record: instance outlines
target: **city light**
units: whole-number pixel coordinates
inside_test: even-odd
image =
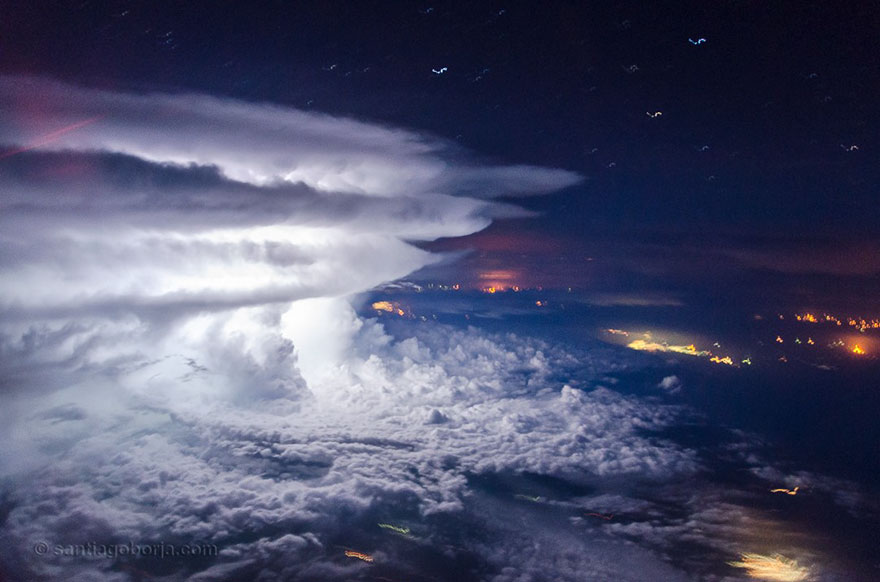
[[[793,488],[795,489],[777,488],[769,490],[773,493],[783,493],[789,495],[796,495],[799,489],[799,485]]]
[[[787,582],[799,582],[807,579],[809,572],[808,568],[799,566],[796,561],[777,554],[770,556],[752,553],[742,554],[740,561],[727,563],[733,567],[745,569],[749,577],[772,581]]]

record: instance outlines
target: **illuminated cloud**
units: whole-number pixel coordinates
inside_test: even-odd
[[[482,196],[538,194],[566,187],[581,181],[578,175],[567,171],[525,166],[489,167],[461,161],[457,162],[446,156],[453,148],[448,143],[416,133],[267,104],[256,104],[192,94],[127,94],[75,87],[39,78],[0,77],[0,101],[11,114],[0,121],[0,140],[15,147],[30,144],[35,138],[100,115],[100,120],[79,131],[70,131],[53,140],[46,140],[40,149],[112,152],[134,156],[150,162],[217,167],[223,176],[236,182],[263,185],[300,182],[321,191],[358,193],[376,196],[407,196],[455,192]],[[36,105],[32,102],[34,95],[41,96]]]
[[[91,539],[169,538],[215,543],[221,548],[221,561],[244,578],[296,570],[303,580],[347,578],[325,570],[343,552],[325,541],[340,535],[378,535],[373,511],[413,514],[429,539],[438,534],[429,528],[433,516],[473,510],[467,475],[530,472],[577,480],[603,477],[666,480],[696,473],[695,454],[651,435],[674,423],[676,410],[600,388],[587,392],[556,383],[554,377],[578,366],[603,372],[614,367],[600,349],[574,354],[543,342],[511,336],[490,336],[475,330],[459,331],[429,323],[408,339],[393,342],[376,322],[366,321],[355,335],[347,362],[349,377],[311,399],[286,390],[255,392],[230,403],[213,394],[227,370],[199,368],[180,358],[138,363],[108,378],[83,371],[73,375],[80,383],[31,404],[27,425],[18,424],[17,442],[4,441],[16,451],[22,439],[38,441],[40,457],[54,462],[53,470],[36,473],[7,520],[6,541],[16,547],[36,538],[75,543]],[[557,579],[580,580],[576,567],[602,560],[604,573],[618,569],[636,554],[649,564],[657,560],[636,550],[620,550],[617,561],[597,555],[570,533],[567,545],[553,551],[573,565]],[[536,572],[546,565],[541,553],[499,555],[487,547],[485,559],[503,572],[499,580],[515,578],[511,572]],[[267,539],[249,551],[239,545],[247,532],[263,532]],[[379,560],[377,548],[351,540],[347,543]],[[98,576],[110,563],[77,564]],[[443,424],[424,424],[434,410],[448,418]],[[639,580],[636,568],[625,566],[621,579]],[[221,579],[217,565],[199,575],[206,579]],[[48,561],[26,566],[40,569],[52,566]],[[283,542],[277,531],[297,537]],[[298,549],[284,557],[294,541]],[[236,381],[248,384],[247,373]],[[77,411],[71,401],[86,407]]]
[[[304,374],[320,375],[339,360],[358,324],[344,298],[398,278],[439,259],[410,243],[466,235],[484,229],[495,217],[522,215],[520,209],[485,198],[548,192],[576,183],[581,178],[567,171],[523,166],[491,167],[469,160],[444,141],[411,132],[281,107],[186,94],[128,94],[76,87],[44,79],[0,76],[0,104],[7,113],[0,122],[0,144],[7,144],[0,180],[0,290],[5,350],[42,351],[21,339],[31,332],[48,342],[66,333],[80,348],[77,357],[93,365],[144,351],[140,341],[175,352],[167,337],[184,335],[189,357],[202,361],[215,342],[211,334],[248,343],[271,327],[293,343]],[[269,356],[250,345],[258,362]],[[104,351],[81,347],[103,343]],[[129,327],[123,334],[117,322],[124,320]]]

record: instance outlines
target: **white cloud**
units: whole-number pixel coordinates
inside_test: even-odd
[[[421,325],[419,336],[397,342],[384,335],[376,322],[366,322],[355,336],[351,354],[370,354],[347,359],[347,374],[330,378],[314,392],[247,392],[239,387],[235,402],[209,392],[229,374],[175,357],[134,365],[103,380],[93,374],[81,374],[82,383],[58,392],[41,406],[36,404],[25,428],[42,439],[41,453],[53,462],[52,470],[28,474],[33,486],[17,492],[21,499],[7,520],[8,543],[18,546],[36,538],[68,543],[168,539],[216,543],[225,549],[220,559],[250,572],[248,559],[275,573],[294,567],[276,557],[272,547],[244,549],[237,540],[251,532],[282,530],[309,542],[298,552],[317,570],[337,552],[320,541],[347,529],[346,520],[388,505],[429,523],[434,515],[463,512],[469,505],[468,475],[513,471],[555,475],[575,481],[617,476],[660,481],[696,470],[693,454],[650,435],[676,419],[675,408],[646,404],[601,388],[588,393],[557,384],[550,378],[576,359],[558,347],[516,336],[490,337],[474,329],[458,331],[433,324]],[[585,366],[607,371],[613,365],[581,353],[576,357]],[[226,567],[217,565],[195,579],[222,579]],[[105,409],[85,405],[79,413],[72,404],[105,399]],[[425,425],[434,412],[444,415],[445,423]],[[41,574],[52,565],[49,561],[34,565]]]
[[[64,349],[79,341],[105,342],[110,334],[118,351],[143,348],[121,339],[115,322],[133,315],[141,329],[129,333],[156,343],[160,328],[181,328],[187,318],[214,312],[215,322],[202,322],[203,332],[220,328],[231,334],[236,309],[308,302],[290,310],[281,325],[301,345],[300,362],[307,376],[326,365],[316,352],[342,353],[353,328],[325,334],[319,351],[305,345],[327,322],[313,320],[315,300],[344,298],[415,271],[439,259],[410,242],[466,235],[486,227],[493,217],[524,214],[513,206],[481,199],[490,196],[548,192],[576,183],[581,178],[568,171],[524,166],[492,167],[479,164],[441,140],[412,132],[281,107],[189,94],[126,94],[72,86],[36,77],[0,77],[0,104],[9,114],[0,119],[0,142],[10,145],[0,175],[0,311],[11,324],[0,329],[4,352],[22,350],[31,334],[56,337],[75,325],[90,328],[70,335]],[[249,312],[254,330],[276,315],[273,306],[268,314]],[[21,108],[31,95],[40,95],[39,108]],[[348,309],[338,300],[336,318],[348,318]],[[40,326],[17,324],[43,320]]]
[[[670,394],[674,394],[680,392],[682,385],[680,379],[675,375],[671,375],[665,377],[659,382],[657,386]]]

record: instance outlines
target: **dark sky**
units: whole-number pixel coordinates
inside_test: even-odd
[[[452,269],[424,275],[479,281],[475,273],[488,269],[517,270],[520,283],[628,291],[764,296],[767,289],[805,303],[859,302],[880,290],[880,234],[877,95],[880,88],[880,7],[872,2],[622,2],[541,4],[409,2],[307,3],[83,2],[21,3],[5,10],[0,26],[0,73],[37,74],[113,90],[198,91],[256,101],[267,101],[432,132],[493,162],[556,166],[581,173],[584,183],[553,195],[518,202],[542,214],[532,219],[499,222],[471,239],[437,243],[435,249],[478,249]]]

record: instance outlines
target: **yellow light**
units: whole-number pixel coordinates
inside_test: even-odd
[[[808,338],[807,343],[810,345],[814,345],[815,342],[814,341],[812,338]]]
[[[406,315],[405,314],[404,310],[398,308],[397,310],[397,314],[402,317],[402,316]]]
[[[776,340],[774,340],[778,343],[784,343],[783,338],[782,340],[781,336],[777,336]]]
[[[711,362],[729,365],[733,365],[733,363],[732,359],[728,356],[722,357],[724,358],[720,358],[717,356],[712,356],[710,359]]]
[[[742,361],[743,364],[747,365],[751,365],[752,363],[752,362],[749,356],[743,360]]]
[[[807,579],[809,572],[808,568],[799,566],[796,561],[777,554],[770,556],[752,553],[746,553],[741,556],[741,561],[727,563],[733,567],[746,569],[748,577],[781,582],[799,582]]]
[[[345,550],[345,556],[362,560],[368,562],[372,562],[374,561],[373,557],[367,554],[362,553],[350,550]]]
[[[378,523],[378,526],[381,528],[390,530],[403,535],[406,535],[410,533],[410,528],[404,527],[396,526],[392,524],[382,523]]]
[[[696,345],[691,344],[686,346],[672,345],[666,346],[666,350],[672,352],[695,356],[704,356],[709,354],[705,351],[698,351],[695,346]]]
[[[866,353],[865,350],[858,345],[856,345],[852,350],[853,354],[861,355]]]
[[[391,302],[385,301],[380,301],[372,303],[372,309],[379,311],[394,312],[394,308]]]
[[[789,489],[781,488],[771,489],[770,491],[773,493],[784,493],[790,495],[796,495],[799,489],[799,486],[797,486],[793,489]]]
[[[639,339],[627,344],[628,348],[637,350],[642,351],[647,351],[651,352],[656,351],[667,351],[667,346],[654,342],[646,342],[645,340]]]
[[[701,351],[697,351],[694,345],[683,346],[677,345],[666,345],[654,342],[650,342],[640,339],[627,344],[628,348],[642,351],[655,352],[672,352],[695,356],[707,356],[709,352]]]

